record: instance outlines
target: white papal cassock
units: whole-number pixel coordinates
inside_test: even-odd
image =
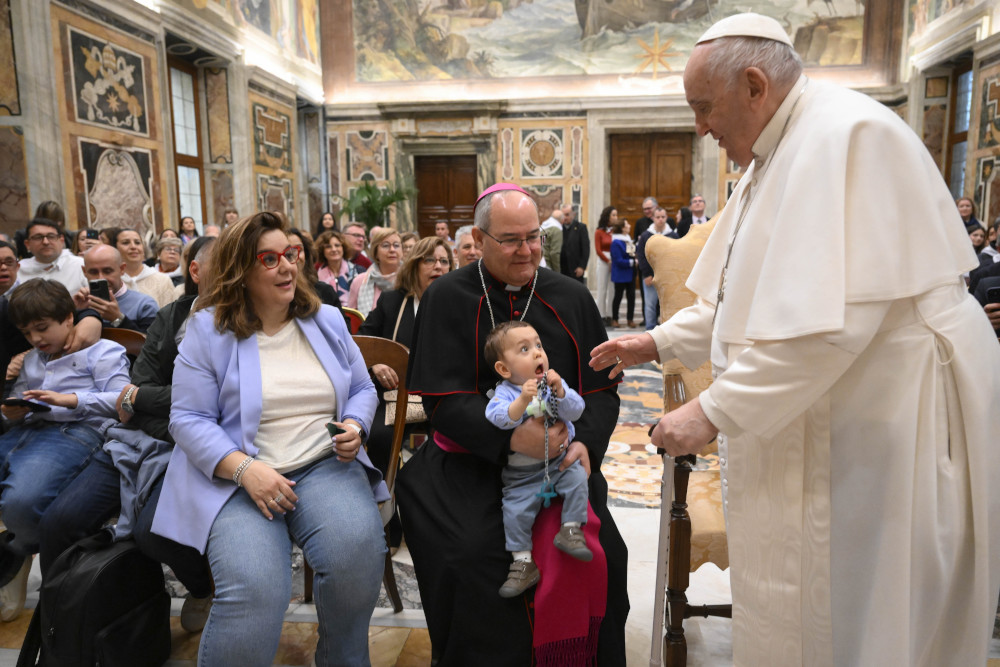
[[[734,603],[733,636],[736,665],[985,665],[1000,587],[1000,454],[1000,346],[981,308],[966,292],[959,275],[978,264],[942,176],[911,128],[870,97],[801,77],[752,148],[755,158],[724,209],[687,283],[700,300],[652,332],[663,360],[675,357],[692,369],[711,357],[716,382],[699,397],[707,416],[722,432],[721,452]],[[717,292],[730,241],[733,245],[721,303]]]

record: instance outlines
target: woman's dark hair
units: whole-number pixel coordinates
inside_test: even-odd
[[[318,238],[323,233],[330,230],[324,228],[322,223],[325,216],[330,215],[333,219],[333,225],[332,230],[338,231],[339,227],[336,215],[330,211],[324,211],[319,217],[316,223],[314,237]]]
[[[610,227],[610,214],[617,209],[613,206],[606,206],[602,211],[599,218],[598,227],[601,228],[605,228]]]
[[[54,222],[58,225],[58,228],[61,232],[65,227],[66,222],[64,208],[57,202],[49,200],[41,203],[36,209],[34,217],[39,218],[45,218]]]
[[[199,294],[199,285],[190,277],[190,266],[192,262],[196,260],[202,249],[211,246],[218,238],[207,236],[209,237],[202,236],[197,238],[189,243],[183,250],[184,257],[182,261],[184,277],[184,293],[191,296]]]
[[[108,245],[117,248],[117,242],[119,234],[126,230],[119,227],[110,227],[99,230],[104,233],[108,240]]]
[[[291,228],[286,231],[286,235],[296,235],[301,239],[302,243],[304,264],[300,271],[305,273],[309,284],[311,285],[318,281],[318,273],[315,265],[316,251],[312,239],[309,234],[297,228]]]
[[[261,329],[263,323],[255,312],[246,284],[247,275],[258,265],[257,247],[261,237],[271,231],[288,232],[287,222],[282,214],[274,212],[260,212],[240,220],[225,228],[217,239],[214,251],[216,257],[223,261],[209,262],[208,289],[197,302],[197,309],[215,307],[214,320],[216,328],[220,333],[230,331],[239,339],[247,338]],[[307,283],[304,272],[298,271],[294,297],[288,308],[288,316],[296,318],[309,318],[317,312],[321,303],[311,283]]]

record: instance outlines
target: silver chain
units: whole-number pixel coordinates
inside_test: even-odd
[[[485,300],[487,305],[491,320],[491,332],[496,326],[494,315],[491,305],[489,301],[488,294],[482,269],[482,259],[480,258],[477,265]],[[538,275],[538,270],[536,269],[534,274],[528,299],[519,321],[523,321],[528,311],[534,293]]]

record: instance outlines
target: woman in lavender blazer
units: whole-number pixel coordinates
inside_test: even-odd
[[[246,667],[272,665],[291,592],[290,544],[299,543],[314,571],[319,634],[315,665],[368,665],[367,626],[377,599],[386,548],[376,502],[389,498],[386,488],[362,446],[378,401],[364,362],[338,311],[321,304],[296,271],[297,248],[287,242],[285,221],[277,214],[259,213],[228,227],[219,238],[207,293],[190,320],[174,369],[170,432],[176,441],[152,527],[154,532],[207,554],[216,587],[215,601],[201,639],[198,664],[207,667],[228,664]],[[325,423],[331,422],[342,431],[332,441]]]

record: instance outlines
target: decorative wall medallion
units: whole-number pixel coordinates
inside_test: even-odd
[[[520,152],[521,178],[544,178],[559,177],[563,175],[563,129],[541,129],[539,130],[521,130]]]
[[[85,33],[71,26],[67,26],[69,44],[71,56],[71,92],[77,121],[103,127],[108,127],[145,136],[149,135],[147,121],[144,59],[141,55],[124,47]]]

